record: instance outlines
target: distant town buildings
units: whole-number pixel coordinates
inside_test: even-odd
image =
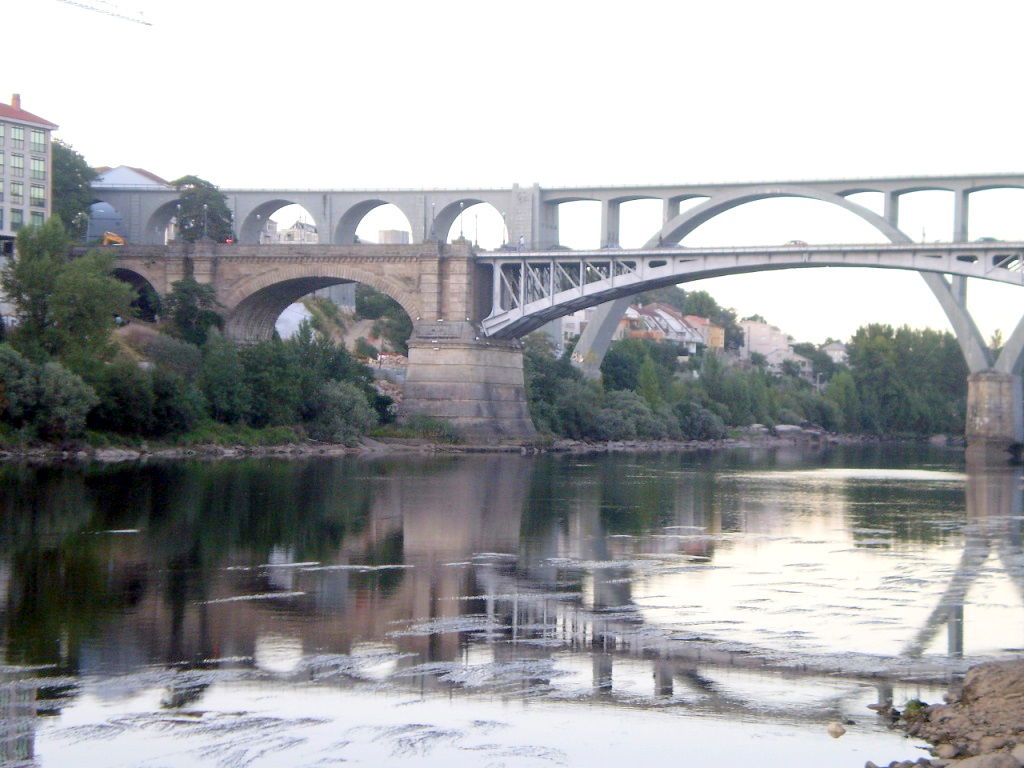
[[[41,225],[52,212],[52,159],[51,134],[58,126],[40,117],[22,109],[20,94],[14,94],[9,105],[0,103],[0,256],[12,255],[16,231],[24,225]]]
[[[677,344],[681,355],[688,356],[696,353],[698,346],[705,344],[700,332],[684,319],[680,312],[670,305],[658,303],[643,305],[633,305],[628,308],[619,326],[614,338],[646,338],[659,341],[668,341]]]
[[[845,365],[848,360],[848,356],[845,344],[837,341],[833,341],[823,346],[822,350],[828,355],[832,362],[838,365]]]
[[[703,341],[704,346],[709,350],[717,353],[725,350],[725,329],[716,325],[708,318],[692,315],[687,315],[683,319],[699,333]]]
[[[740,351],[741,359],[750,361],[754,354],[763,357],[769,370],[777,373],[782,371],[784,363],[789,361],[797,366],[801,375],[810,378],[812,367],[811,361],[793,351],[793,339],[775,326],[756,320],[742,320],[739,324],[743,332],[744,341]]]

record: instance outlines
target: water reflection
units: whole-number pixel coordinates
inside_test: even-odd
[[[253,705],[247,686],[273,687],[275,697],[332,685],[380,696],[382,691],[451,692],[551,702],[591,701],[620,708],[666,710],[763,722],[805,723],[864,716],[864,704],[879,698],[921,696],[921,685],[940,687],[983,654],[1006,653],[1020,646],[1023,591],[1021,475],[1013,471],[963,472],[944,457],[827,453],[809,456],[794,449],[785,453],[599,458],[490,456],[161,465],[88,470],[2,468],[0,543],[0,638],[3,654],[0,703],[35,701],[39,713],[54,715],[101,700],[109,708],[155,691],[154,711],[209,710],[225,691],[234,691],[234,708]],[[0,766],[32,759],[31,718],[0,715],[7,729]]]

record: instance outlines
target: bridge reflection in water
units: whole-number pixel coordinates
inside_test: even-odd
[[[937,475],[910,489],[898,473],[837,482],[831,472],[799,466],[800,457],[774,454],[753,468],[721,459],[710,469],[673,459],[534,459],[517,455],[155,467],[79,472],[4,468],[4,507],[3,594],[4,701],[19,702],[35,687],[40,711],[55,715],[115,680],[121,695],[161,686],[164,708],[194,707],[214,687],[250,680],[295,686],[352,684],[374,680],[392,687],[532,698],[593,699],[627,708],[674,706],[747,718],[827,722],[864,703],[865,690],[882,699],[943,685],[980,657],[964,644],[971,617],[989,610],[969,592],[1000,575],[1023,597],[1021,475],[1012,469]],[[763,631],[775,618],[758,597],[766,587],[781,599],[804,583],[808,606],[821,600],[813,590],[849,576],[828,569],[884,557],[910,558],[916,580],[897,586],[881,614],[858,594],[850,631],[903,639],[891,653],[861,653],[871,642],[841,646],[816,626],[847,621],[841,599],[830,594],[836,615],[783,613],[782,619],[806,635]],[[760,573],[758,560],[739,570],[735,562],[761,549],[814,546],[818,536],[830,558],[817,574],[796,560],[789,575]],[[32,753],[33,731],[23,716],[4,718],[7,755]],[[747,598],[735,605],[722,575],[734,573]],[[940,549],[930,571],[906,553]],[[804,487],[801,493],[782,493],[767,476]],[[959,562],[945,569],[952,542],[963,540]],[[56,664],[55,678],[30,666]],[[1007,609],[1020,629],[1020,604]],[[862,494],[889,484],[887,495]],[[948,647],[935,647],[944,628]]]

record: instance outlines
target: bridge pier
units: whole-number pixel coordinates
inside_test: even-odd
[[[972,462],[997,463],[1007,461],[1014,445],[1019,446],[1024,440],[1024,396],[1021,376],[993,370],[971,373],[968,378],[967,412],[966,425],[967,459]]]
[[[480,340],[470,323],[435,323],[417,325],[409,342],[409,362],[406,377],[402,417],[420,415],[442,419],[451,423],[465,440],[473,442],[531,437],[537,434],[527,407],[524,379],[522,349],[519,341]]]

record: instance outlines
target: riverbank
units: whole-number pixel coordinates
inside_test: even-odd
[[[944,704],[929,705],[916,700],[909,702],[901,713],[889,707],[880,709],[879,715],[893,719],[895,726],[907,732],[910,736],[923,739],[933,745],[931,758],[922,758],[915,764],[940,768],[1020,768],[1024,763],[1024,660],[983,664],[971,669],[960,686],[950,691]],[[875,768],[874,763],[868,762],[866,768]],[[897,768],[903,768],[904,763],[896,763]],[[916,763],[906,762],[908,768]]]
[[[526,454],[549,453],[583,454],[714,451],[730,449],[870,444],[894,440],[875,436],[834,434],[784,425],[772,430],[756,426],[742,431],[738,436],[719,440],[689,441],[623,441],[593,442],[565,439],[512,440],[492,443],[441,443],[425,438],[395,437],[365,437],[356,445],[326,443],[309,440],[270,445],[239,445],[205,444],[181,446],[142,443],[134,445],[96,447],[85,445],[7,447],[0,450],[0,463],[113,463],[155,460],[212,460],[250,458],[285,458],[328,457],[352,455],[508,453]]]

